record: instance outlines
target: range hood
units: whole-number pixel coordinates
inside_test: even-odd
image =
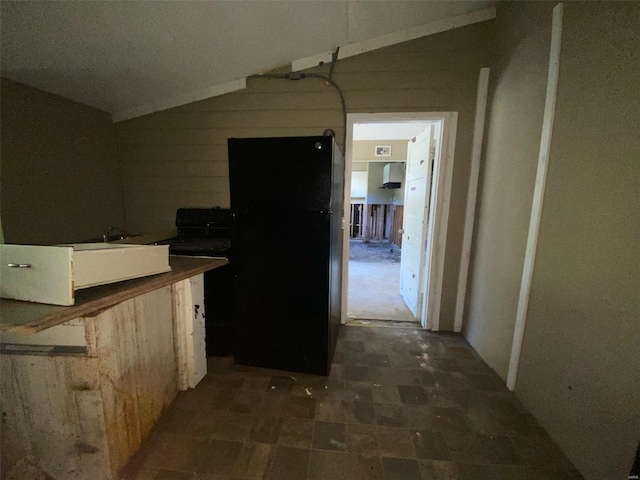
[[[391,189],[396,189],[401,187],[401,184],[404,173],[404,166],[403,162],[395,162],[393,163],[389,163],[384,166],[383,173],[383,183],[380,188]]]

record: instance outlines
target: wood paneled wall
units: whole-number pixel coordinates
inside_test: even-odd
[[[161,230],[173,225],[176,208],[190,206],[229,206],[229,192],[226,142],[229,137],[320,135],[327,128],[335,129],[339,143],[344,152],[342,113],[338,94],[321,80],[313,79],[290,81],[275,79],[249,79],[245,90],[186,105],[117,124],[119,153],[122,164],[127,229],[148,231]],[[458,111],[459,117],[443,290],[441,328],[452,329],[453,323],[468,178],[477,82],[479,68],[490,65],[493,56],[492,35],[493,22],[485,22],[378,50],[339,61],[334,68],[334,79],[344,90],[348,113],[430,111]],[[313,70],[327,75],[327,66]]]

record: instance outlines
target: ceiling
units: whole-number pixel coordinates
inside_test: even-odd
[[[74,0],[68,1],[1,1],[1,30],[0,73],[5,77],[113,113],[155,104],[163,100],[219,85],[343,46],[448,18],[482,10],[495,5],[496,1],[294,1],[99,1]]]
[[[425,129],[431,123],[422,121],[408,122],[404,121],[402,122],[368,123],[358,124],[354,124],[353,131],[353,141],[370,140],[410,140]]]

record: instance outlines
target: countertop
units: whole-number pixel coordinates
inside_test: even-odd
[[[227,259],[219,258],[176,256],[170,255],[168,260],[173,271],[161,274],[78,290],[75,293],[75,306],[60,306],[4,299],[0,299],[0,332],[10,332],[28,335],[82,316],[90,316],[126,300],[222,266],[228,263]]]

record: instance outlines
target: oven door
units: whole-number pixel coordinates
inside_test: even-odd
[[[234,337],[232,317],[232,274],[230,265],[226,265],[204,273],[204,296],[206,340],[206,346],[207,356],[228,356],[234,354]],[[207,239],[199,239],[177,237],[163,242],[170,245],[170,254],[175,255],[217,257],[230,258],[230,249],[227,242],[222,248],[211,248],[211,245],[207,245]]]
[[[230,265],[224,266],[204,273],[206,342],[207,356],[228,356],[234,354],[234,337],[232,317],[232,274]]]

